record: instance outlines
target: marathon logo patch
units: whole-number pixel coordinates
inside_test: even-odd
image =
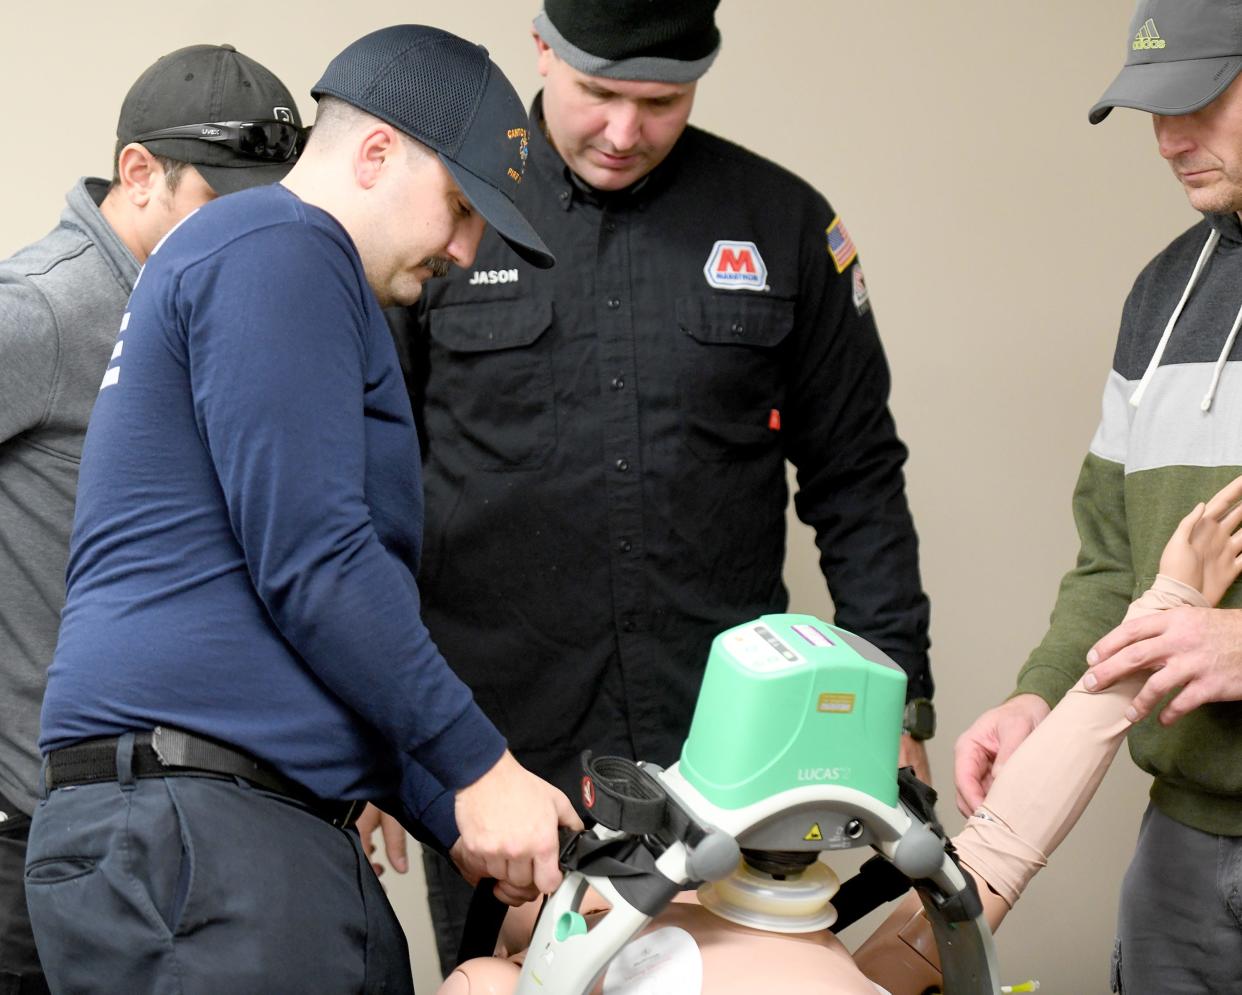
[[[704,274],[709,285],[723,289],[743,289],[757,291],[767,291],[767,268],[755,243],[747,241],[717,240],[713,247],[704,268]]]

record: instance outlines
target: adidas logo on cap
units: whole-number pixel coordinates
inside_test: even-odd
[[[1137,33],[1131,48],[1136,51],[1148,49],[1163,49],[1167,46],[1165,40],[1160,37],[1153,19],[1148,18]]]

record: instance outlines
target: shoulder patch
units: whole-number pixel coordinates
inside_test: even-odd
[[[852,272],[853,301],[856,311],[860,316],[865,315],[870,310],[869,295],[863,272],[859,264],[854,264]]]
[[[826,230],[827,248],[832,257],[838,274],[843,273],[854,260],[857,254],[856,248],[841,218],[836,216]]]
[[[747,241],[718,240],[714,244],[704,268],[704,274],[709,285],[724,289],[744,289],[758,291],[768,290],[766,265],[755,243]]]

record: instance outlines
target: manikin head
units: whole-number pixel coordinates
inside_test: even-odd
[[[528,144],[526,113],[511,85],[482,47],[436,28],[401,24],[365,35],[334,58],[311,92],[321,104],[314,132],[300,161],[284,182],[298,197],[331,213],[354,240],[370,286],[383,306],[413,304],[429,277],[446,274],[449,265],[470,266],[487,222],[520,256],[539,268],[551,266],[555,259],[513,202],[522,179]]]
[[[1242,212],[1242,53],[1242,0],[1140,0],[1127,37],[1127,57],[1123,69],[1088,115],[1092,124],[1101,122],[1113,107],[1130,107],[1151,112],[1159,151],[1182,185],[1192,206],[1203,213]]]
[[[706,72],[719,50],[720,36],[713,19],[718,0],[701,0],[653,5],[643,0],[549,0],[533,23],[539,71],[545,80],[541,109],[548,137],[571,170],[588,184],[602,191],[622,190],[639,181],[667,157],[685,129],[692,107],[698,78]]]
[[[227,45],[193,45],[162,56],[137,79],[124,100],[118,123],[112,183],[100,211],[141,263],[165,234],[193,210],[217,196],[280,179],[288,172],[299,154],[304,134],[293,97],[281,81],[263,66]]]

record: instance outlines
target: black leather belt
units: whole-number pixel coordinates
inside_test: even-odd
[[[160,726],[151,732],[136,732],[131,762],[133,775],[138,778],[181,776],[202,776],[227,779],[240,778],[255,786],[275,793],[298,803],[339,829],[351,826],[365,805],[364,801],[327,801],[316,797],[268,766],[237,749],[178,729]],[[86,741],[48,753],[44,775],[46,788],[50,789],[118,780],[116,758],[118,738],[111,737]]]

